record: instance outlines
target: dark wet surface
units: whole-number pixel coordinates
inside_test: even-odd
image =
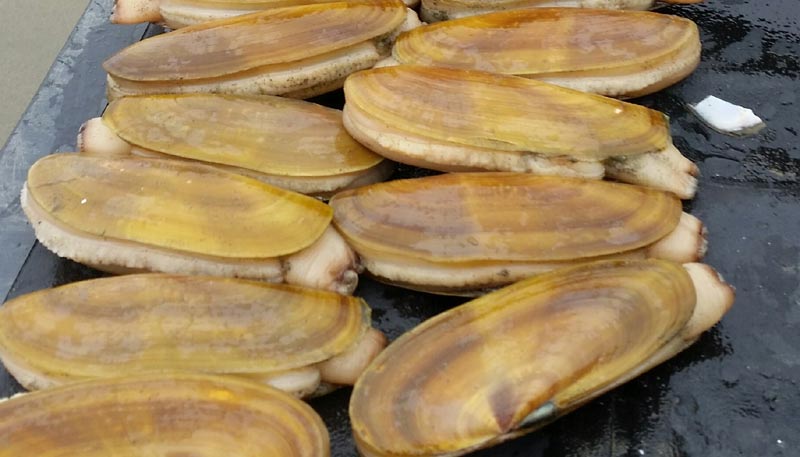
[[[800,4],[795,0],[720,0],[701,5],[663,8],[659,11],[688,17],[699,23],[704,45],[703,62],[692,76],[672,89],[635,101],[669,114],[676,146],[701,167],[703,175],[697,198],[686,206],[709,227],[710,252],[706,260],[737,287],[737,301],[729,314],[691,348],[648,373],[529,436],[473,455],[482,456],[800,456],[800,229],[800,150],[798,146],[800,81]],[[73,148],[75,131],[85,119],[100,114],[104,106],[102,60],[117,49],[142,37],[144,27],[112,27],[103,22],[110,6],[93,2],[0,158],[0,297],[10,298],[45,287],[97,276],[95,271],[56,257],[37,244],[21,213],[17,196],[28,166],[41,155]],[[462,301],[412,292],[364,280],[357,292],[373,306],[376,324],[392,338],[429,317]],[[690,113],[685,104],[697,102],[709,94],[753,109],[768,125],[753,137],[735,138],[712,131]],[[330,428],[334,456],[354,456],[347,415],[347,388],[312,402]],[[21,390],[0,367],[0,398]],[[341,103],[341,93],[322,99],[329,104]],[[420,172],[405,167],[399,176],[412,176]]]

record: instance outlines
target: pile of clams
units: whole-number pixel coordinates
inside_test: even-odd
[[[653,7],[653,0],[423,0],[420,10],[425,23],[401,0],[116,0],[114,23],[157,22],[178,30],[134,44],[107,60],[109,106],[101,117],[88,120],[78,135],[78,152],[47,155],[30,167],[20,202],[40,242],[55,254],[119,276],[78,282],[17,297],[0,308],[0,361],[30,393],[0,402],[0,455],[64,453],[87,455],[330,456],[329,436],[321,418],[301,400],[353,384],[349,410],[356,447],[364,457],[459,456],[519,436],[541,427],[679,353],[720,320],[734,302],[734,291],[712,267],[699,263],[706,251],[706,227],[683,209],[681,200],[696,194],[698,168],[674,146],[665,114],[621,99],[651,94],[686,78],[700,62],[697,25],[683,18],[639,11]],[[429,319],[391,343],[372,324],[370,306],[353,294],[361,272],[385,283],[427,293],[479,297]],[[388,181],[394,161],[446,174]],[[344,88],[343,112],[300,100]]]

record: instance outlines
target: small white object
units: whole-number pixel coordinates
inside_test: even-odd
[[[711,127],[721,132],[738,134],[754,132],[764,126],[764,122],[749,109],[733,104],[713,96],[709,96],[697,104],[691,107],[699,117]]]

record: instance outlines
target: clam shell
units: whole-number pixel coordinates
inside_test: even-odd
[[[655,92],[686,77],[699,63],[700,44],[697,26],[690,20],[668,15],[647,12],[546,8],[519,11],[507,11],[449,21],[418,28],[401,35],[393,50],[393,56],[401,63],[471,69],[540,79],[571,88],[614,96],[633,97]]]
[[[331,0],[271,0],[267,1],[261,0],[160,0],[159,7],[162,17],[167,26],[174,29],[180,28],[205,22],[270,9],[322,3],[331,3]],[[408,0],[407,5],[411,6]]]
[[[16,377],[29,389],[44,388],[89,378],[100,378],[175,370],[256,377],[310,367],[344,352],[353,346],[370,327],[370,309],[363,300],[325,291],[225,278],[149,274],[114,277],[80,282],[28,294],[7,302],[0,310],[0,356],[7,367],[17,367]]]
[[[393,131],[408,135],[410,141],[422,142],[427,140],[467,148],[481,148],[476,154],[488,154],[492,151],[506,151],[521,155],[534,153],[550,157],[568,157],[574,160],[598,161],[617,156],[626,156],[661,151],[671,144],[667,120],[663,114],[643,107],[591,94],[587,94],[525,78],[465,70],[404,65],[363,71],[349,76],[344,87],[346,99],[345,118],[351,112]],[[360,139],[346,120],[346,126],[353,136]]]
[[[0,439],[3,456],[36,455],[79,455],[85,457],[160,455],[185,455],[258,457],[267,456],[327,457],[330,453],[329,437],[321,418],[306,404],[280,391],[250,382],[233,378],[184,374],[138,376],[92,381],[24,395],[0,403]]]
[[[422,0],[420,16],[425,22],[434,22],[507,10],[521,10],[545,7],[562,7],[621,10],[645,10],[654,6],[655,0],[490,0]],[[668,3],[694,3],[701,0],[668,0]]]
[[[111,103],[103,115],[104,124],[110,128],[121,138],[137,147],[177,157],[224,165],[271,176],[298,177],[327,177],[361,172],[376,166],[383,161],[382,157],[366,149],[349,136],[342,125],[340,111],[307,102],[278,97],[193,94],[126,97]]]
[[[400,0],[377,0],[370,2],[344,2],[281,8],[200,24],[141,41],[119,52],[103,64],[109,75],[109,94],[114,97],[124,94],[195,91],[237,93],[267,93],[274,94],[295,93],[307,96],[334,89],[349,72],[372,66],[380,58],[376,43],[394,33],[406,22],[407,10]]]
[[[652,357],[684,327],[694,311],[696,297],[692,280],[682,266],[662,260],[627,262],[596,262],[565,269],[515,284],[434,317],[399,338],[377,357],[355,385],[349,409],[356,442],[363,456],[460,455],[478,448],[489,446],[541,424],[535,417],[544,410],[557,415],[586,401]]]
[[[190,162],[149,159],[109,159],[68,153],[52,155],[39,160],[29,169],[26,187],[27,197],[46,213],[58,225],[81,234],[200,255],[236,259],[270,258],[294,253],[310,245],[320,237],[329,224],[333,213],[328,207],[315,199],[267,185],[256,180]]]
[[[532,261],[562,261],[591,258],[635,250],[659,240],[675,228],[681,215],[681,202],[671,194],[635,186],[606,182],[505,173],[463,173],[381,183],[337,194],[330,203],[334,210],[334,223],[355,250],[365,257],[394,256],[444,264]]]

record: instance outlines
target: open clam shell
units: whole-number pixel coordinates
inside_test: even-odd
[[[21,196],[22,205],[41,242],[58,255],[113,272],[147,271],[244,277],[352,292],[357,282],[354,255],[330,226],[331,209],[315,199],[277,188],[253,179],[192,162],[141,158],[114,159],[73,154],[55,154],[39,160],[31,168]]]
[[[176,29],[205,22],[227,18],[264,10],[321,3],[331,3],[331,0],[115,0],[114,10],[111,17],[112,22],[122,24],[131,24],[143,22],[160,22],[172,29]],[[415,6],[419,0],[404,0],[407,6]]]
[[[201,24],[141,41],[119,52],[104,63],[105,70],[109,73],[108,90],[110,100],[125,95],[199,92],[284,95],[300,98],[311,97],[340,87],[345,77],[352,72],[370,67],[390,52],[391,43],[399,32],[419,22],[400,0],[376,0],[359,2],[344,2],[281,8]]]
[[[391,456],[456,456],[487,447],[539,427],[676,354],[721,319],[733,302],[733,290],[705,265],[702,275],[665,260],[597,262],[560,270],[507,287],[432,318],[400,337],[375,359],[355,385],[349,408],[356,444],[364,457]],[[720,292],[708,300],[707,290]]]
[[[352,384],[380,347],[370,347],[366,334],[371,331],[370,308],[363,300],[326,291],[226,278],[145,274],[96,279],[31,293],[7,302],[0,310],[0,360],[27,390],[43,389],[92,378],[104,378],[152,372],[184,371],[235,376],[263,382],[301,396],[313,394],[321,384]],[[325,367],[338,364],[347,352],[368,352],[362,365],[351,370],[348,379],[326,377]]]
[[[368,271],[379,279],[402,286],[434,292],[470,294],[505,285],[529,276],[576,262],[612,257],[623,258],[652,256],[686,262],[697,260],[705,250],[702,223],[682,212],[679,199],[669,193],[635,186],[598,181],[547,177],[508,173],[459,173],[376,184],[337,194],[330,203],[334,210],[334,224],[357,252]]]
[[[427,22],[435,22],[488,13],[507,10],[521,10],[546,7],[560,7],[619,10],[645,10],[653,7],[659,2],[655,0],[421,0],[420,17]],[[690,3],[699,3],[703,0],[664,0],[663,3],[685,4]]]
[[[667,118],[662,113],[640,106],[592,94],[588,94],[521,77],[450,68],[402,65],[359,72],[348,78],[345,84],[344,126],[352,136],[375,152],[398,162],[444,171],[508,171],[598,179],[606,175],[624,181],[670,191],[684,198],[691,198],[695,192],[697,167],[672,145]]]
[[[91,381],[24,395],[0,402],[0,439],[3,443],[2,454],[10,456],[29,455],[79,455],[86,457],[157,455],[201,455],[211,457],[239,456],[244,457],[278,456],[297,457],[326,457],[330,455],[329,436],[324,424],[316,412],[306,404],[278,390],[236,378],[175,373],[167,375],[144,375]]]
[[[340,111],[303,101],[271,96],[241,96],[206,94],[184,94],[125,97],[110,104],[100,121],[92,120],[83,128],[78,141],[83,151],[92,154],[114,155],[116,150],[129,151],[137,155],[190,159],[220,166],[230,171],[250,176],[268,183],[302,193],[320,195],[385,179],[393,171],[390,163],[352,139],[343,128]]]
[[[471,69],[533,78],[581,91],[622,98],[638,97],[660,90],[688,76],[699,64],[701,47],[697,26],[690,20],[669,15],[634,11],[591,10],[572,8],[539,8],[523,11],[507,11],[449,21],[418,28],[399,36],[392,54],[399,63]]]

